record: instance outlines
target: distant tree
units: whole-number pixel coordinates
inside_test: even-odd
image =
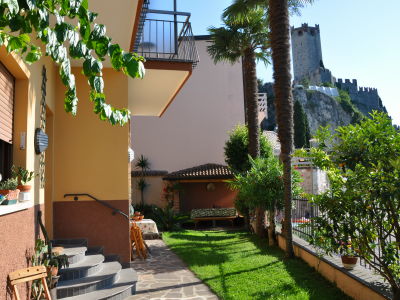
[[[244,173],[248,171],[251,167],[249,158],[248,143],[249,145],[248,128],[244,125],[237,125],[229,134],[229,138],[226,142],[224,147],[225,161],[229,167],[233,170],[234,173]],[[268,157],[273,155],[273,150],[271,145],[267,138],[259,131],[260,149],[260,156],[264,158]]]
[[[145,171],[150,169],[150,164],[148,158],[147,158],[142,154],[138,159],[135,164],[135,167],[141,171],[141,176],[138,180],[136,184],[137,189],[140,191],[141,195],[141,204],[144,205],[144,190],[147,188],[148,184],[145,179]]]
[[[294,123],[294,142],[295,148],[300,148],[309,147],[310,133],[308,121],[307,117],[301,104],[298,100],[296,100],[294,106],[294,117],[293,115]]]
[[[242,174],[247,172],[251,167],[249,156],[249,146],[248,148],[249,140],[249,131],[247,127],[243,125],[239,125],[230,132],[229,138],[224,147],[225,155],[225,160],[229,167],[237,174]],[[260,150],[260,157],[265,158],[273,156],[273,149],[266,137],[259,130]],[[238,202],[236,206],[242,206],[241,212],[244,214],[247,227],[249,227],[248,220],[249,222],[249,209],[251,208],[246,205],[240,197],[235,201]],[[262,222],[257,222],[256,227],[256,233],[263,236],[263,229]],[[261,209],[256,209],[257,219],[262,221],[265,219],[261,216],[265,212]]]
[[[294,257],[292,237],[291,211],[292,201],[291,170],[291,157],[293,150],[293,104],[291,88],[290,35],[289,13],[299,14],[300,9],[304,7],[305,4],[314,2],[311,0],[235,0],[233,4],[225,12],[226,15],[235,16],[236,19],[241,20],[246,19],[248,11],[256,7],[263,8],[266,15],[270,30],[268,37],[272,52],[274,86],[275,96],[276,115],[278,128],[278,134],[281,145],[281,154],[280,158],[284,166],[284,173],[285,217],[286,257]]]
[[[256,158],[260,156],[260,143],[259,139],[260,123],[258,119],[258,94],[256,68],[256,60],[261,61],[266,64],[269,63],[269,29],[267,19],[263,9],[259,7],[254,7],[246,12],[246,18],[237,19],[229,13],[230,7],[225,10],[223,17],[224,26],[219,28],[211,27],[209,31],[211,35],[212,42],[208,49],[209,54],[214,58],[215,63],[222,61],[233,63],[237,62],[242,58],[244,73],[244,83],[246,110],[246,119],[248,127],[249,142],[248,146],[251,157]],[[264,212],[257,208],[257,227],[256,232],[259,236],[263,234],[263,219]]]
[[[238,21],[229,14],[224,14],[223,19],[224,26],[219,28],[213,27],[209,28],[209,32],[211,36],[211,43],[207,50],[216,63],[221,62],[226,62],[235,63],[243,59],[244,74],[245,86],[246,119],[249,131],[249,153],[254,159],[260,155],[259,136],[260,125],[258,118],[258,85],[256,73],[256,61],[258,60],[267,64],[269,56],[269,36],[267,20],[263,10],[258,8],[247,11],[247,17]],[[229,6],[225,11],[229,11]]]

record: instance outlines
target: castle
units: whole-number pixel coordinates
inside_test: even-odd
[[[318,86],[324,83],[330,83],[338,88],[348,92],[352,101],[363,114],[366,115],[373,110],[386,111],[378,94],[377,89],[371,88],[358,87],[357,80],[341,79],[336,79],[329,69],[325,68],[322,57],[322,53],[319,24],[312,27],[306,23],[297,28],[291,27],[292,52],[294,76],[294,84],[302,84]]]

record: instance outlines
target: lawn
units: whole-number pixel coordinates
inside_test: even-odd
[[[233,299],[301,299],[326,300],[351,299],[344,294],[300,259],[284,260],[284,253],[277,247],[268,247],[265,242],[243,232],[233,231],[196,231],[190,230],[180,232],[163,233],[163,239],[174,252],[183,259],[192,271],[208,285],[222,299],[228,300]]]

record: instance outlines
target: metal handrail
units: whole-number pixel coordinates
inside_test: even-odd
[[[115,214],[119,214],[123,216],[128,220],[129,220],[129,216],[123,212],[121,210],[114,207],[105,201],[101,200],[98,199],[90,194],[84,193],[73,193],[71,194],[64,194],[64,198],[70,197],[74,197],[74,201],[78,201],[79,199],[79,197],[84,196],[88,197],[94,200],[104,206],[109,208],[113,210],[112,214],[115,215]]]

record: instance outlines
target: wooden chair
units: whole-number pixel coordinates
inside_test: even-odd
[[[130,231],[131,247],[132,259],[134,256],[134,247],[136,250],[137,256],[142,258],[146,260],[147,256],[146,246],[144,242],[141,230],[134,221],[132,224]]]
[[[16,284],[23,283],[39,279],[41,279],[44,288],[44,292],[46,299],[51,300],[50,292],[47,285],[46,278],[48,276],[46,266],[35,266],[27,268],[18,270],[13,272],[8,275],[9,282],[13,293],[13,299],[14,295],[16,300],[20,300],[20,298]]]

